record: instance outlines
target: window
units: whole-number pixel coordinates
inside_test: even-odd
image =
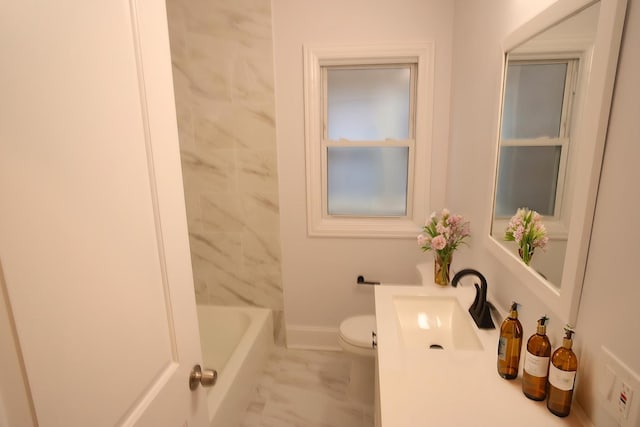
[[[570,138],[569,123],[572,112],[572,102],[577,80],[578,59],[530,60],[510,60],[508,64],[503,106],[503,117],[501,127],[501,139],[495,211],[496,218],[510,218],[519,207],[528,207],[553,220],[559,220],[562,213],[562,200]]]
[[[328,216],[343,215],[369,217],[389,216],[398,217],[407,216],[409,169],[415,145],[413,137],[413,114],[415,65],[396,65],[351,67],[337,66],[325,66],[321,68],[324,82],[323,99],[323,137],[320,148],[326,152],[327,187],[326,195]]]
[[[422,224],[427,207],[429,183],[428,172],[430,162],[431,142],[430,138],[432,85],[432,49],[430,44],[397,48],[375,48],[369,47],[325,48],[305,47],[305,140],[307,164],[307,213],[309,234],[316,236],[409,237],[414,237]]]

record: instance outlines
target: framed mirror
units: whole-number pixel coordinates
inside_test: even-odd
[[[571,323],[575,321],[582,286],[605,141],[618,54],[626,7],[626,0],[560,0],[508,36],[504,43],[503,82],[499,124],[497,128],[493,202],[488,216],[490,223],[487,245],[491,252],[558,315],[562,317],[561,321]],[[525,222],[535,220],[544,226],[544,232],[538,227],[538,240],[530,246],[521,236],[522,227],[518,227],[526,214]]]

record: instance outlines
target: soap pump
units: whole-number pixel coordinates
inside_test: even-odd
[[[523,331],[522,325],[518,319],[517,303],[513,301],[509,314],[502,324],[500,330],[500,336],[498,346],[498,352],[497,369],[500,376],[506,379],[515,379],[518,374],[521,348],[522,343]]]
[[[549,371],[549,389],[547,403],[547,408],[555,415],[562,417],[569,415],[571,407],[572,398],[578,365],[577,355],[571,350],[573,341],[572,338],[574,331],[570,325],[566,325],[564,329],[565,335],[562,346],[555,350],[552,356]]]
[[[546,333],[546,327],[547,317],[543,316],[538,320],[536,333],[531,336],[527,343],[523,370],[522,389],[525,396],[532,400],[541,401],[546,398],[547,390],[547,382],[551,349],[551,345]]]

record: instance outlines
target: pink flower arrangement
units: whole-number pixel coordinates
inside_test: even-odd
[[[507,241],[513,241],[518,245],[520,258],[521,257],[527,266],[529,264],[536,248],[545,249],[548,243],[547,231],[542,221],[542,216],[535,211],[525,208],[519,208],[514,216],[510,220],[505,233],[504,239]]]
[[[470,236],[470,229],[469,222],[464,220],[462,216],[455,214],[451,214],[446,208],[441,211],[439,217],[435,212],[431,214],[429,219],[423,228],[423,232],[417,237],[418,244],[425,252],[430,250],[448,264],[454,251],[463,243],[465,238]]]

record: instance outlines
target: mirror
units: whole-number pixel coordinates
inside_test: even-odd
[[[590,70],[589,63],[599,17],[599,3],[596,3],[555,25],[506,53],[506,72],[503,88],[503,104],[499,138],[499,149],[491,235],[508,250],[519,256],[517,242],[503,240],[509,221],[522,206],[542,214],[548,241],[543,248],[536,248],[530,259],[524,260],[553,287],[560,288],[567,244],[573,198],[573,188],[577,178],[576,158],[580,143],[575,137],[579,123],[579,115]],[[525,250],[522,254],[532,254]]]
[[[506,38],[500,121],[498,125],[493,204],[489,215],[490,233],[487,243],[492,253],[567,322],[575,320],[586,260],[601,164],[620,40],[626,6],[625,0],[578,1],[560,0]],[[546,237],[541,234],[533,245],[527,247],[519,229],[509,222],[520,208],[527,208],[540,214]]]

